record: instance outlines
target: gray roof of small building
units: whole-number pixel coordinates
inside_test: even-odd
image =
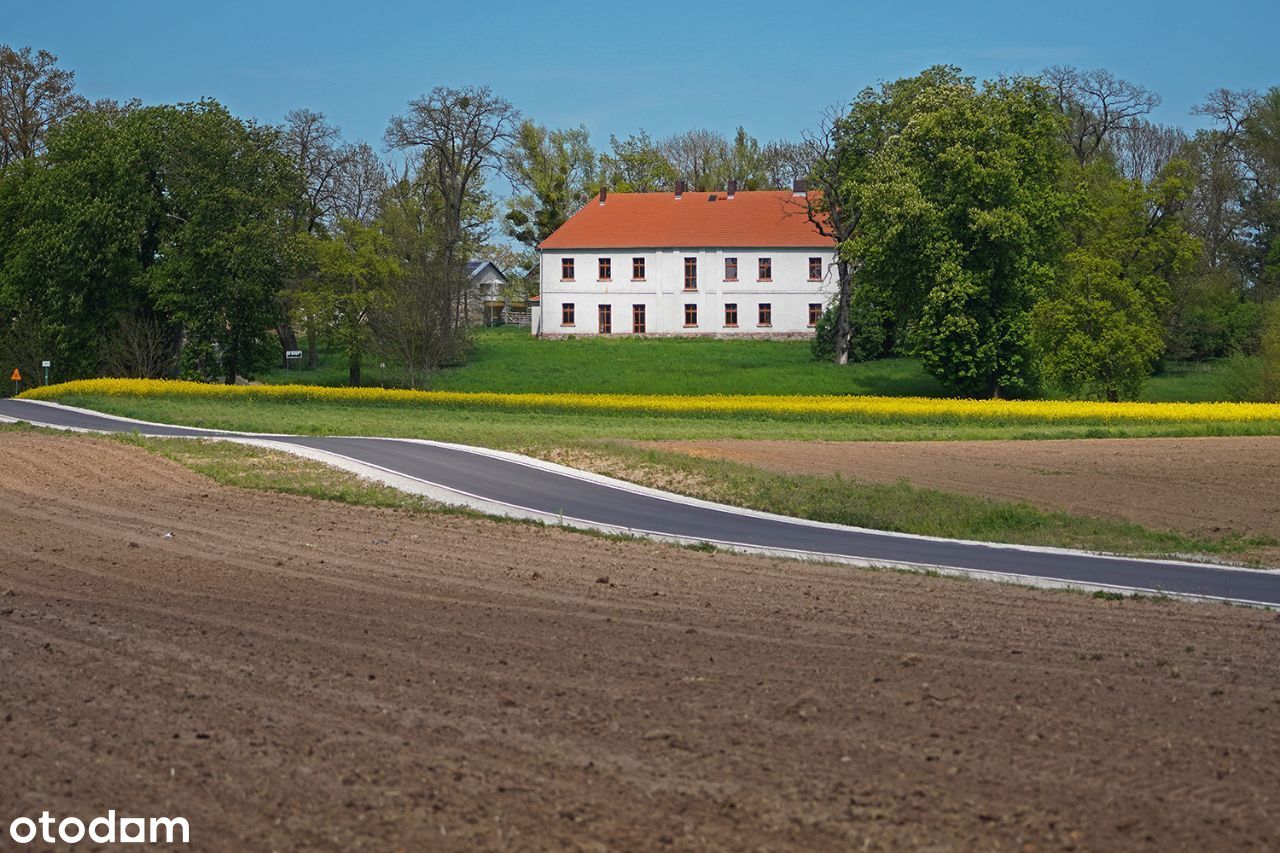
[[[487,266],[491,266],[496,273],[504,282],[509,281],[498,265],[491,259],[470,260],[467,264],[467,270],[470,278],[475,278],[481,274]]]

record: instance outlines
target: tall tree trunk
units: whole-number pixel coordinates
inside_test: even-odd
[[[282,368],[288,368],[288,360],[285,354],[289,351],[298,349],[297,336],[292,324],[286,320],[280,320],[277,325],[277,333],[282,349]]]
[[[360,355],[351,355],[349,358],[349,386],[354,387],[359,387],[361,382],[361,364],[362,360]]]
[[[835,364],[840,365],[848,365],[851,346],[851,320],[850,316],[852,285],[852,273],[849,262],[842,259],[837,264],[839,284],[837,320],[835,350]]]
[[[452,335],[453,315],[456,310],[454,303],[455,297],[455,284],[454,280],[456,249],[458,238],[452,221],[450,222],[444,254],[444,265],[445,287],[440,312],[440,331],[442,347],[442,352],[447,352],[452,344]]]

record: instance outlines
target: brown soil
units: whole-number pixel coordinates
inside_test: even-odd
[[[1195,533],[1280,536],[1280,437],[1176,438],[937,442],[819,442],[744,440],[645,443],[651,447],[708,458],[727,459],[781,472],[844,476],[890,484],[903,479],[920,486],[1007,500],[1022,500],[1040,507],[1087,515],[1123,518],[1150,526]]]
[[[12,433],[0,435],[0,829],[16,815],[96,816],[107,811],[187,817],[194,849],[596,848],[635,849],[1271,849],[1280,844],[1280,693],[1275,666],[1280,627],[1276,613],[1208,605],[1099,601],[1082,595],[714,554],[455,516],[413,515],[222,487],[145,451],[105,441]]]

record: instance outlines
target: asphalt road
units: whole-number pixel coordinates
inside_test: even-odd
[[[658,498],[466,450],[395,439],[242,434],[176,426],[144,425],[118,418],[18,400],[0,399],[0,415],[46,426],[173,437],[248,437],[265,439],[338,454],[443,488],[563,518],[568,525],[576,521],[721,544],[793,551],[871,561],[1026,576],[1050,581],[1229,599],[1280,607],[1280,572],[1238,570],[1188,563],[1156,561],[934,539],[845,528],[824,527],[778,518],[763,518],[732,510],[693,505],[675,494]]]

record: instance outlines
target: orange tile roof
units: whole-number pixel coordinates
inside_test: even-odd
[[[738,191],[732,200],[722,191],[713,193],[686,191],[678,201],[673,192],[649,193],[608,193],[602,206],[597,196],[539,245],[541,249],[668,248],[744,248],[833,247],[835,241],[818,233],[806,214],[806,200],[788,191]]]

